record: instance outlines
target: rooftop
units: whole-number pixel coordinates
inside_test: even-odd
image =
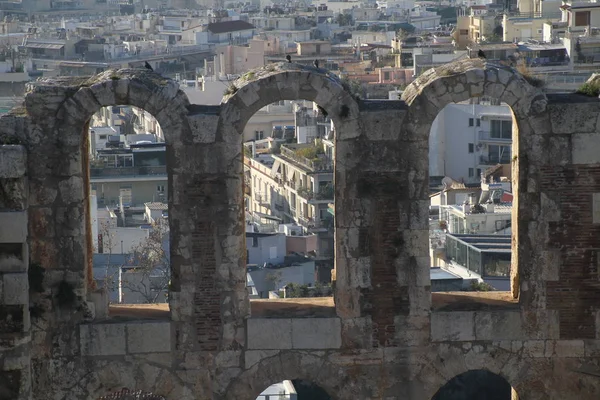
[[[209,23],[207,29],[209,31],[216,34],[230,32],[245,30],[255,29],[255,26],[245,21],[237,20],[233,21],[227,21],[223,22]]]
[[[168,210],[168,204],[160,202],[146,202],[148,203],[144,203],[145,207],[146,207],[151,210],[156,210],[161,211]]]

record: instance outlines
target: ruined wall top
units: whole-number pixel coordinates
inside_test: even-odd
[[[189,102],[186,95],[181,91],[177,82],[145,69],[112,69],[92,77],[62,77],[42,79],[30,84],[29,91],[24,103],[26,111],[39,124],[43,124],[49,127],[56,127],[61,125],[82,126],[101,108],[106,106],[129,105],[144,109],[156,117],[165,132],[168,126],[181,123],[182,117],[186,115]],[[170,143],[174,139],[166,135],[165,139]]]
[[[402,95],[402,99],[410,106],[419,104],[421,108],[428,109],[428,113],[434,116],[448,104],[461,102],[476,97],[486,96],[500,100],[510,106],[516,117],[521,118],[540,113],[546,109],[547,99],[543,91],[538,87],[533,86],[529,80],[512,67],[489,62],[482,59],[464,59],[431,69],[425,72],[409,85]]]
[[[313,101],[326,110],[338,130],[343,124],[352,121],[357,123],[359,119],[359,109],[358,104],[339,77],[323,68],[319,68],[291,63],[272,63],[260,68],[249,71],[233,83],[226,91],[222,104],[222,123],[233,125],[238,132],[242,131],[246,123],[252,115],[265,106],[279,100],[306,100]]]

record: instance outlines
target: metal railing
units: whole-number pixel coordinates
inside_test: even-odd
[[[495,132],[479,130],[479,135],[478,137],[480,141],[490,141],[507,143],[512,142],[512,133],[509,138],[498,137],[500,136],[500,132]]]
[[[310,160],[303,156],[297,154],[297,152],[284,146],[281,146],[281,155],[291,159],[295,161],[300,164],[305,166],[313,171],[333,171],[333,165],[331,161],[327,159],[320,159]]]
[[[120,177],[124,176],[141,177],[149,177],[153,176],[166,178],[167,174],[166,166],[138,167],[102,167],[90,166],[90,177]]]

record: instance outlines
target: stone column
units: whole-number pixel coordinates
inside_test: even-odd
[[[174,143],[174,160],[172,172],[172,184],[171,231],[174,272],[177,283],[171,303],[173,317],[183,334],[178,339],[178,347],[183,350],[216,351],[242,348],[245,340],[244,321],[249,314],[246,284],[245,253],[245,241],[243,217],[241,143],[237,140],[232,144],[217,136],[218,110],[207,108],[188,116],[192,132],[191,142],[181,146]]]
[[[28,268],[29,270],[27,206],[26,155],[25,148],[19,145],[1,145],[0,150],[0,317],[0,334],[5,338],[0,352],[0,385],[3,397],[18,400],[31,399],[31,367],[30,346],[31,340],[30,325]],[[37,270],[33,270],[29,272],[35,278]]]

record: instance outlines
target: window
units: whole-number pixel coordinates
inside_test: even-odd
[[[99,134],[99,139],[101,140],[105,140],[107,139],[107,135],[105,134],[101,134],[100,136]]]
[[[258,237],[254,236],[252,238],[252,247],[258,247]]]
[[[468,175],[469,177],[473,177],[474,175],[474,170],[473,168],[469,168],[468,171]]]
[[[161,193],[165,191],[165,189],[164,185],[157,185],[157,192]]]
[[[468,152],[470,153],[474,153],[474,144],[472,143],[468,143]]]
[[[586,11],[582,12],[576,12],[575,15],[575,26],[588,26],[590,23],[590,13],[589,11]]]
[[[476,120],[476,126],[479,127],[481,126],[481,121],[478,117]]]
[[[491,133],[490,138],[506,139],[512,139],[512,121],[502,120],[491,120],[490,123]]]
[[[480,177],[482,173],[482,172],[480,168],[478,168],[477,171],[477,176]]]
[[[390,72],[384,72],[384,80],[386,81],[390,80]]]
[[[489,145],[488,148],[488,157],[489,161],[496,164],[500,163],[501,164],[506,164],[510,163],[511,151],[511,147],[507,146]]]
[[[469,35],[469,30],[467,29],[461,29],[459,32],[460,35]]]
[[[469,127],[473,127],[474,125],[474,120],[473,118],[469,118],[468,125]]]

